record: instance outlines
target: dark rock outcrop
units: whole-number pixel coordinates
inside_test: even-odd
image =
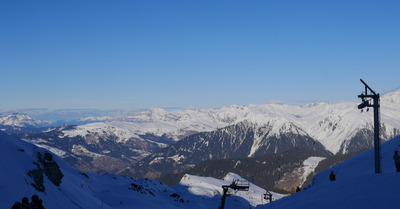
[[[41,192],[45,192],[44,179],[44,174],[55,186],[60,186],[62,182],[62,179],[64,176],[59,166],[56,161],[53,160],[53,156],[49,152],[45,152],[44,155],[40,152],[37,153],[38,157],[37,163],[36,161],[32,163],[36,165],[37,169],[34,169],[27,172],[27,175],[32,178],[34,183],[30,183],[36,190]]]

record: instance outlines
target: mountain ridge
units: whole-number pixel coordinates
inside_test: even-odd
[[[288,123],[289,122],[297,126],[310,136],[323,144],[327,149],[333,153],[346,153],[346,148],[343,144],[356,135],[357,130],[364,129],[371,129],[373,126],[373,118],[372,111],[361,113],[357,109],[358,103],[350,102],[342,102],[337,104],[319,103],[315,103],[302,106],[295,106],[271,104],[242,106],[233,105],[216,109],[203,109],[168,111],[158,108],[150,108],[147,112],[131,113],[121,117],[116,117],[97,124],[104,127],[111,126],[123,129],[128,133],[137,135],[141,135],[149,133],[158,136],[166,135],[177,141],[193,133],[212,131],[247,120],[256,123],[268,123],[271,119]],[[386,140],[390,138],[395,134],[399,134],[400,123],[396,116],[400,116],[400,110],[396,108],[396,104],[400,104],[400,90],[383,96],[381,100],[381,123],[385,128],[382,133],[390,136]],[[90,125],[77,126],[88,131],[93,131]]]
[[[315,103],[302,106],[293,106],[277,104],[272,104],[241,106],[234,105],[217,109],[197,109],[168,111],[158,108],[152,108],[147,111],[109,118],[104,121],[75,126],[67,129],[59,128],[54,128],[35,134],[21,134],[17,136],[40,146],[60,151],[55,153],[61,153],[75,157],[68,161],[82,169],[87,169],[98,166],[105,159],[120,167],[110,170],[103,166],[89,171],[102,173],[123,171],[127,167],[153,154],[170,145],[178,142],[195,134],[203,133],[203,141],[211,141],[206,137],[211,137],[210,133],[224,128],[225,132],[219,132],[220,136],[237,134],[242,136],[220,144],[213,142],[215,149],[221,149],[229,148],[229,143],[239,143],[235,140],[247,140],[241,143],[241,153],[229,154],[225,153],[226,157],[234,157],[243,156],[244,151],[248,157],[263,154],[266,150],[276,152],[296,146],[301,137],[303,143],[311,142],[311,147],[322,147],[334,154],[342,154],[372,147],[373,116],[372,111],[360,113],[357,109],[357,103],[351,102],[342,102],[337,104],[321,103]],[[400,111],[398,107],[400,100],[400,91],[381,96],[381,138],[384,142],[400,133]],[[247,128],[239,129],[235,132],[227,133],[228,127],[245,123],[252,124],[252,129],[249,133]],[[181,157],[172,155],[167,157],[179,165]],[[215,159],[202,156],[202,160]],[[215,152],[207,155],[224,155]],[[196,164],[190,163],[187,168],[192,167]],[[244,137],[245,133],[254,137]],[[55,145],[59,142],[67,146]],[[104,147],[100,142],[108,144]],[[270,139],[267,144],[265,137]]]

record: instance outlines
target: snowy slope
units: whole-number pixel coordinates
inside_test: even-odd
[[[172,188],[167,186],[160,182],[149,179],[142,179],[134,180],[126,176],[110,175],[97,175],[89,173],[84,173],[72,167],[61,159],[53,155],[52,160],[46,159],[43,161],[38,160],[39,155],[49,156],[49,154],[45,149],[39,148],[29,143],[10,136],[3,132],[0,132],[0,163],[2,167],[0,174],[0,208],[11,208],[15,201],[19,201],[24,197],[30,197],[36,193],[43,201],[45,208],[71,209],[71,208],[92,209],[105,208],[103,209],[120,208],[163,208],[167,209],[190,208],[218,208],[222,197],[218,194],[212,195],[206,192],[216,189],[215,185],[219,186],[232,181],[232,178],[241,178],[232,173],[225,181],[202,177],[190,176],[194,181],[187,179],[182,180],[183,184]],[[249,206],[249,202],[255,194],[259,196],[265,191],[252,184],[251,186],[253,193],[236,195],[227,198],[227,208],[243,209]],[[59,165],[57,169],[62,173],[61,181],[58,184],[53,181],[55,175],[46,173],[46,163]],[[39,184],[32,175],[32,171],[37,171],[41,169],[45,171],[42,175],[44,190],[43,192],[35,190],[34,186]],[[206,191],[198,194],[192,191]],[[200,178],[203,184],[198,184]],[[275,194],[276,199],[281,196]]]
[[[400,137],[396,137],[382,145],[382,174],[374,174],[374,150],[372,149],[362,153],[315,176],[314,183],[307,189],[295,194],[282,199],[266,206],[258,206],[259,209],[263,208],[280,209],[288,208],[295,209],[307,208],[312,209],[322,208],[327,209],[348,208],[357,209],[396,208],[400,195],[398,185],[400,185],[400,173],[396,173],[393,158],[394,150],[400,150]],[[332,182],[329,181],[329,172],[333,170],[336,174],[336,181]]]
[[[185,174],[182,178],[179,184],[188,187],[189,192],[196,195],[200,195],[204,196],[213,197],[218,194],[223,194],[222,185],[230,185],[233,180],[239,180],[239,182],[248,182],[239,175],[233,173],[229,173],[221,180],[209,177],[202,177],[193,175]],[[238,192],[229,191],[236,196],[241,197],[247,201],[248,201],[251,206],[254,207],[258,205],[266,204],[269,201],[264,199],[264,194],[266,194],[266,190],[255,185],[251,183],[248,191],[236,191]],[[277,200],[285,196],[277,193],[271,192],[273,200]]]

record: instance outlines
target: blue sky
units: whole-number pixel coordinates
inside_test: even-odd
[[[0,1],[0,69],[1,73],[0,92],[0,109],[17,108],[92,108],[103,109],[126,108],[136,109],[154,107],[220,107],[234,104],[238,105],[261,104],[273,101],[280,101],[287,104],[301,105],[315,101],[325,101],[333,103],[344,101],[359,101],[357,96],[363,89],[360,77],[379,93],[400,86],[400,1],[353,1],[349,0],[303,1],[272,1],[266,0],[242,1],[230,0],[174,1],[154,0],[140,1]]]

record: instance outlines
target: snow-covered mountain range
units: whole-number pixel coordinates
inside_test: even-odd
[[[117,173],[131,166],[146,157],[148,164],[162,163],[168,160],[183,168],[192,168],[197,162],[186,163],[192,159],[199,160],[220,159],[232,157],[255,156],[268,152],[276,153],[302,145],[321,152],[329,152],[334,154],[351,152],[371,147],[373,139],[373,111],[360,112],[357,108],[358,103],[352,102],[342,102],[337,104],[317,103],[301,106],[294,106],[275,104],[224,107],[219,109],[197,109],[168,111],[157,108],[152,108],[144,112],[130,113],[122,117],[94,118],[97,120],[103,119],[104,121],[82,125],[56,128],[33,134],[22,134],[17,136],[41,146],[52,150],[81,169],[100,173],[109,172]],[[385,141],[400,134],[400,90],[382,96],[380,101],[381,139]],[[171,149],[171,152],[162,154],[161,149]],[[181,153],[186,150],[192,150],[189,155]],[[107,162],[114,166],[104,166]],[[218,153],[211,150],[220,150]]]
[[[177,141],[191,134],[201,132],[208,132],[244,121],[248,121],[261,126],[268,124],[274,124],[268,134],[273,135],[294,131],[303,135],[307,135],[320,142],[325,148],[333,153],[345,153],[351,145],[350,141],[361,130],[372,130],[373,124],[373,111],[365,111],[362,113],[357,108],[358,103],[350,102],[336,103],[338,104],[319,103],[315,103],[303,106],[293,106],[276,104],[272,104],[241,106],[230,106],[217,109],[204,109],[182,110],[169,112],[158,108],[152,108],[145,112],[135,113],[131,113],[122,117],[117,117],[98,123],[79,126],[73,130],[65,131],[63,135],[70,136],[74,136],[78,135],[85,136],[90,133],[106,132],[109,130],[118,136],[121,140],[125,140],[147,134],[152,134],[156,136],[161,136],[165,135]],[[400,123],[400,90],[383,96],[380,102],[382,133],[382,138],[386,140],[399,133]],[[115,127],[111,130],[109,127]]]

